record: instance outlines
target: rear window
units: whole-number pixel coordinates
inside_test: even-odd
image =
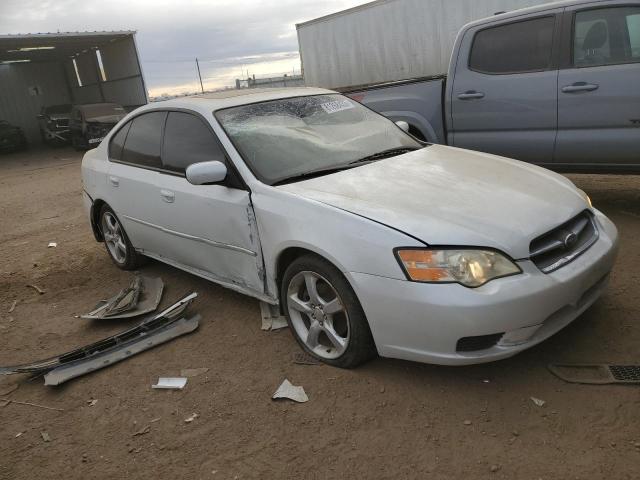
[[[113,136],[110,142],[109,147],[109,158],[113,160],[122,160],[122,154],[125,141],[132,122],[129,121]]]
[[[216,160],[224,162],[224,156],[215,138],[210,130],[201,119],[191,114],[179,112],[170,112],[166,122],[162,160],[164,169],[183,173],[189,165],[195,163]]]
[[[166,112],[151,112],[135,117],[132,121],[126,140],[122,154],[122,161],[146,167],[161,168],[161,146],[162,132],[166,116]]]
[[[495,74],[521,73],[548,70],[551,65],[553,36],[555,20],[553,16],[539,18],[503,25],[482,30],[475,35],[470,56],[469,68],[480,73]]]

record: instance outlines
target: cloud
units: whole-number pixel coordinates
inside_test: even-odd
[[[179,89],[194,90],[198,84],[194,58],[200,59],[202,74],[209,86],[229,85],[247,69],[258,76],[300,70],[295,24],[365,2],[361,0],[252,0],[186,0],[180,1],[158,0],[61,0],[49,1],[21,0],[0,0],[0,33],[30,33],[53,31],[138,30],[137,40],[146,82],[153,94]]]

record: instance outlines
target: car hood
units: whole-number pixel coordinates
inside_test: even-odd
[[[278,189],[342,209],[402,231],[430,245],[478,246],[496,248],[516,259],[527,258],[531,240],[568,220],[589,206],[581,193],[570,181],[558,174],[529,164],[492,155],[436,145],[359,167],[304,181],[279,186]]]

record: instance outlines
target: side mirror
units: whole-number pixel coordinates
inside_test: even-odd
[[[187,167],[186,172],[186,178],[191,184],[196,185],[210,184],[222,182],[227,177],[227,168],[221,161],[208,161],[193,164]]]
[[[395,124],[402,130],[406,133],[409,133],[409,124],[405,121],[396,121]]]

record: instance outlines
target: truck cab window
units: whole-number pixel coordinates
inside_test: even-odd
[[[640,7],[614,7],[616,8],[593,9],[576,13],[573,43],[573,61],[575,66],[594,66],[640,62]]]
[[[554,15],[511,23],[489,28],[482,30],[475,35],[471,52],[469,64],[470,69],[477,72],[491,74],[504,74],[543,71],[549,69],[551,65],[553,36],[555,21]]]

